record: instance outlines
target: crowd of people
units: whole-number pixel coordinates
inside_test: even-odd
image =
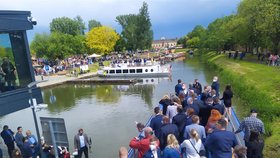
[[[37,156],[41,155],[41,151],[39,150],[42,150],[43,157],[50,158],[54,158],[55,156],[55,151],[53,147],[47,144],[46,144],[44,140],[38,141],[34,135],[32,134],[30,130],[27,130],[24,136],[23,129],[21,126],[17,127],[17,132],[15,133],[7,126],[9,125],[4,125],[1,134],[2,139],[3,139],[5,144],[7,147],[8,154],[10,158],[37,158]],[[70,155],[67,148],[63,147],[58,147],[57,150],[58,154],[60,158],[70,158]],[[3,158],[3,153],[1,147],[0,150],[0,158]]]
[[[262,151],[264,146],[264,142],[261,136],[265,133],[263,122],[257,118],[257,110],[252,108],[250,116],[245,118],[241,123],[239,128],[233,132],[227,129],[230,119],[233,93],[230,85],[227,85],[221,96],[219,90],[220,86],[217,76],[214,76],[212,86],[204,86],[204,90],[197,79],[187,87],[180,79],[175,87],[175,94],[177,95],[171,96],[166,95],[159,101],[159,105],[153,109],[155,114],[148,127],[137,128],[142,134],[142,136],[133,138],[128,145],[135,150],[138,158],[194,158],[207,157],[211,156],[213,158],[263,158]],[[244,138],[245,145],[239,144],[235,134],[243,131],[245,133]],[[120,157],[125,157],[123,153],[124,149],[123,146],[120,151]]]

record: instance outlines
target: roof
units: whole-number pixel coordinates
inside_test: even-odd
[[[32,21],[31,12],[29,11],[18,11],[4,10],[0,10],[0,32],[14,31],[23,30],[28,30],[33,29],[33,24],[31,24],[35,21]]]
[[[173,42],[177,43],[178,39],[166,39],[164,40],[153,40],[152,44],[153,42],[153,44],[160,43],[164,43],[162,42],[167,43],[175,43]]]

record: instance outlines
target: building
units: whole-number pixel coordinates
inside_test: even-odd
[[[35,80],[34,73],[31,60],[29,47],[27,39],[26,30],[33,29],[33,25],[36,25],[36,21],[31,17],[31,12],[27,11],[0,11],[0,110],[0,116],[8,114],[25,108],[30,107],[29,102],[30,94],[28,93],[28,89],[27,85]],[[41,90],[35,86],[32,91],[33,98],[37,98],[37,103],[42,103],[42,97]]]
[[[175,48],[177,44],[177,42],[179,40],[175,39],[166,39],[163,37],[159,40],[154,40],[152,43],[152,48],[156,50],[168,48]]]

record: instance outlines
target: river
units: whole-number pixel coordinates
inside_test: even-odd
[[[63,118],[65,121],[70,148],[70,151],[73,151],[73,139],[79,128],[83,128],[85,133],[92,138],[93,145],[92,152],[90,157],[101,158],[114,158],[118,157],[118,150],[120,146],[128,146],[129,141],[138,134],[135,123],[135,121],[145,123],[146,121],[153,112],[153,108],[158,105],[158,101],[166,94],[174,94],[174,87],[177,83],[177,80],[180,79],[187,84],[197,77],[202,85],[206,85],[211,79],[213,75],[203,69],[203,65],[196,62],[175,61],[171,63],[172,67],[172,78],[164,78],[154,79],[152,84],[120,85],[81,85],[67,84],[42,90],[44,102],[48,104],[48,108],[37,112],[37,117],[48,117]],[[29,129],[36,135],[32,113],[32,110],[28,108],[5,116],[0,118],[0,125],[7,124],[12,130],[16,131],[17,126],[22,126],[24,131]],[[55,96],[56,102],[50,99],[51,96]],[[149,80],[150,84],[153,81]]]

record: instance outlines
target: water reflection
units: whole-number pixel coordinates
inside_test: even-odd
[[[174,93],[174,88],[179,78],[187,83],[191,82],[197,77],[203,85],[207,84],[201,64],[191,64],[179,61],[181,62],[172,62],[173,75],[173,80],[163,79],[159,79],[158,83],[154,80],[155,84],[146,84],[142,83],[135,85],[86,85],[68,84],[46,89],[43,90],[44,103],[49,105],[48,109],[44,109],[37,113],[38,118],[43,117],[64,118],[66,125],[70,147],[70,151],[73,151],[73,138],[79,128],[83,128],[87,134],[93,138],[93,150],[92,157],[103,158],[113,158],[117,157],[117,152],[120,146],[124,146],[128,147],[128,143],[133,137],[137,135],[137,131],[135,127],[135,121],[142,122],[144,123],[150,116],[153,112],[153,107],[157,106],[159,101],[164,94]],[[26,109],[5,116],[0,118],[0,124],[8,124],[14,131],[18,125],[22,126],[24,130],[29,129],[35,133],[31,109]],[[109,149],[113,152],[104,152],[104,149]],[[19,119],[21,116],[25,116],[24,119]],[[55,96],[56,99],[52,100],[51,97]]]
[[[135,95],[140,96],[147,105],[152,106],[152,94],[153,96],[155,86],[151,84],[147,85],[146,84],[132,85],[87,85],[81,84],[83,85],[73,84],[64,85],[44,90],[42,94],[43,94],[44,102],[49,105],[48,110],[52,113],[58,113],[70,110],[77,105],[77,103],[79,100],[96,98],[97,102],[102,102],[104,106],[107,103],[114,103],[114,104],[118,103],[121,96],[124,95]],[[54,96],[55,100],[53,98]]]

